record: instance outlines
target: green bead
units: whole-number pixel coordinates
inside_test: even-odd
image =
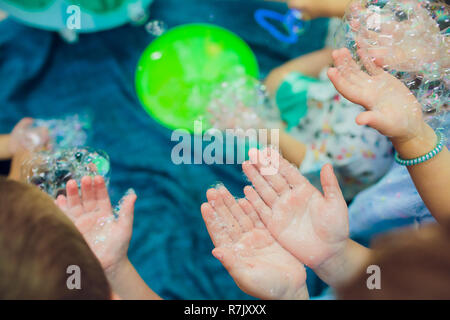
[[[108,160],[103,157],[99,156],[100,157],[96,157],[92,162],[96,166],[98,174],[104,176],[109,172],[110,168],[110,164]]]

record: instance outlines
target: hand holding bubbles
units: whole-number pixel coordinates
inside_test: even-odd
[[[21,179],[37,186],[45,192],[54,197],[64,192],[67,181],[73,179],[80,183],[83,176],[89,176],[102,175],[108,182],[110,171],[110,164],[108,155],[103,151],[82,147],[86,143],[87,137],[86,131],[90,125],[89,119],[75,115],[64,118],[47,120],[27,118],[21,121],[12,132],[12,145],[21,147],[27,153],[21,160]]]
[[[73,148],[69,149],[59,149],[51,151],[44,151],[36,153],[28,160],[23,163],[22,168],[22,179],[31,184],[35,185],[54,198],[61,194],[65,194],[66,183],[70,180],[74,180],[81,184],[81,179],[85,176],[94,176],[99,175],[104,177],[107,183],[109,179],[110,171],[110,164],[109,157],[104,151],[87,148]]]
[[[362,51],[359,51],[367,73],[361,70],[347,49],[342,49],[332,53],[336,68],[332,68],[328,72],[329,77],[339,92],[346,98],[353,102],[365,107],[367,111],[358,115],[356,122],[360,125],[369,125],[384,135],[402,141],[406,141],[422,134],[424,130],[424,125],[421,106],[415,97],[408,88],[392,75],[375,65],[371,59],[362,55]]]
[[[441,1],[421,0],[393,0],[389,1],[357,0],[351,4],[344,18],[344,28],[336,34],[336,46],[348,48],[361,69],[368,64],[361,60],[361,55],[366,59],[372,59],[375,64],[392,74],[410,89],[416,97],[426,115],[426,119],[432,127],[440,128],[449,100],[449,59],[448,55],[449,43],[448,37],[449,17],[448,5]]]
[[[24,118],[15,126],[11,133],[9,145],[9,150],[12,155],[24,150],[27,151],[31,151],[35,150],[39,148],[44,148],[49,140],[48,131],[45,127],[41,127],[36,125],[33,119],[29,118]]]
[[[134,204],[137,198],[134,192],[131,188],[122,199],[117,208],[113,208],[110,200],[104,178],[100,176],[92,178],[88,176],[82,179],[80,184],[73,180],[68,181],[65,193],[67,196],[61,195],[57,198],[56,203],[60,208],[74,223],[85,239],[91,249],[99,260],[103,268],[109,275],[114,273],[121,263],[127,261],[127,256],[128,246],[131,238],[134,212]],[[80,191],[78,185],[81,185]]]

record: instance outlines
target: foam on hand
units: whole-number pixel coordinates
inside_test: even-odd
[[[335,38],[336,47],[347,47],[363,69],[360,53],[374,60],[377,65],[381,66],[402,81],[413,93],[417,98],[422,106],[425,117],[432,126],[437,127],[441,126],[449,101],[450,48],[449,43],[449,7],[444,1],[420,0],[357,0],[350,4],[345,15],[342,29],[337,32]]]

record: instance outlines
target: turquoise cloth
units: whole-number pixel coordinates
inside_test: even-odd
[[[313,78],[296,72],[293,72],[286,78],[280,86],[276,94],[276,101],[281,113],[282,120],[287,123],[287,128],[288,130],[297,125],[302,118],[307,114],[307,109],[308,91],[311,84],[320,82],[318,80]]]

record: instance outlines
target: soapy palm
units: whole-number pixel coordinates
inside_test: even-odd
[[[210,189],[207,194],[209,203],[202,206],[202,213],[209,232],[216,248],[213,250],[213,254],[219,259],[242,290],[250,295],[263,299],[308,299],[306,284],[306,272],[302,264],[298,261],[292,255],[279,245],[265,228],[251,204],[244,199],[239,200],[239,205],[228,191],[223,187],[218,190]]]
[[[96,176],[93,180],[91,177],[84,177],[81,182],[81,197],[80,197],[77,184],[74,180],[68,182],[66,188],[67,196],[59,196],[56,201],[57,204],[66,215],[71,219],[101,263],[104,270],[107,271],[113,270],[120,262],[127,258],[127,253],[132,231],[134,204],[137,197],[133,194],[127,195],[122,201],[121,207],[117,217],[114,216],[113,210],[104,179],[100,176]]]
[[[396,78],[374,64],[372,60],[360,52],[361,58],[368,73],[364,72],[351,57],[350,52],[346,49],[342,49],[332,53],[336,68],[330,69],[328,73],[330,79],[338,91],[346,98],[351,101],[364,107],[367,111],[360,114],[356,119],[357,123],[361,125],[368,125],[379,131],[382,134],[392,138],[407,140],[415,137],[423,128],[423,122],[422,109],[420,104],[412,93],[407,87]]]
[[[329,166],[323,169],[322,176],[322,184],[325,193],[325,197],[303,177],[298,170],[281,157],[274,151],[277,157],[280,157],[278,174],[270,176],[260,175],[263,167],[259,160],[264,158],[263,153],[255,150],[250,150],[250,158],[253,164],[248,162],[243,164],[244,172],[253,184],[255,188],[247,187],[244,191],[247,198],[255,208],[267,228],[274,238],[288,251],[303,263],[313,268],[321,264],[338,252],[344,246],[348,236],[348,224],[347,207],[340,190],[336,179]]]

